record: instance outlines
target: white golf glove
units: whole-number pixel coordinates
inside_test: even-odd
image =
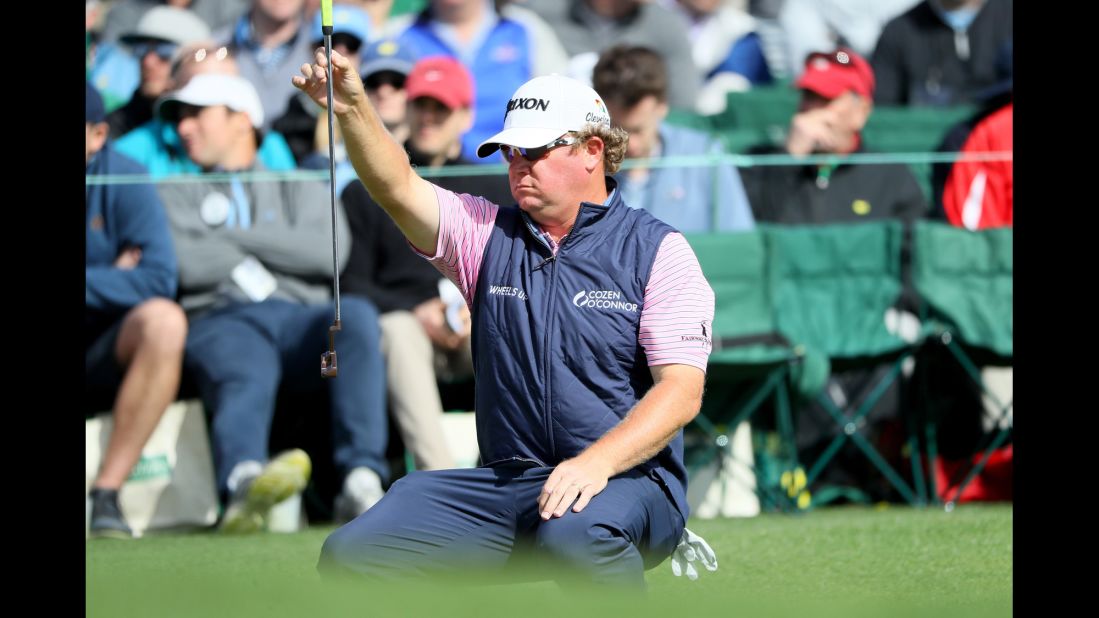
[[[680,540],[671,557],[671,566],[674,575],[678,577],[685,572],[689,580],[698,580],[698,572],[693,563],[698,561],[709,571],[716,571],[718,567],[717,559],[712,549],[703,538],[685,528]]]

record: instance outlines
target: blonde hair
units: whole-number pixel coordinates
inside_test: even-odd
[[[616,173],[625,157],[629,134],[624,129],[617,127],[610,127],[600,124],[589,124],[576,133],[577,141],[571,148],[576,150],[591,137],[598,137],[604,142],[603,161],[605,174],[612,174]]]

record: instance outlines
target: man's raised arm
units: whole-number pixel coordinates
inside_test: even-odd
[[[362,81],[346,57],[332,50],[334,113],[339,123],[348,155],[361,181],[377,203],[383,207],[413,245],[428,255],[434,254],[437,246],[439,227],[438,205],[433,186],[415,173],[404,150],[387,132],[368,99]],[[292,77],[292,83],[323,107],[327,107],[327,64],[323,47],[315,51],[315,64],[302,64],[301,75]]]

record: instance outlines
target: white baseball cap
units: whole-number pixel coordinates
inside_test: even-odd
[[[205,73],[194,76],[182,89],[166,93],[156,102],[156,115],[174,122],[177,116],[177,108],[179,103],[202,107],[224,105],[233,111],[247,113],[254,128],[262,127],[265,113],[255,88],[247,79],[234,75]]]
[[[477,150],[478,156],[484,158],[495,152],[501,144],[523,148],[533,148],[545,145],[571,131],[579,131],[589,124],[610,126],[610,115],[601,97],[592,88],[577,80],[556,74],[533,78],[518,88],[507,104],[503,130],[480,144]]]

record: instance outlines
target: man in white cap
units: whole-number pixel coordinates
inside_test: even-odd
[[[218,487],[228,504],[220,526],[228,532],[253,532],[263,529],[272,506],[303,490],[310,476],[311,462],[304,451],[295,449],[268,461],[268,445],[278,391],[311,393],[328,389],[332,432],[331,460],[344,485],[335,502],[340,513],[360,514],[380,499],[388,471],[385,453],[388,438],[384,373],[377,311],[367,299],[347,296],[341,300],[342,328],[337,337],[340,378],[324,381],[317,369],[318,355],[324,350],[334,314],[331,282],[333,262],[330,226],[336,225],[342,239],[349,238],[345,217],[330,222],[329,191],[321,180],[243,182],[240,173],[267,171],[257,156],[257,136],[265,114],[254,86],[240,75],[198,74],[181,89],[162,97],[157,112],[175,125],[188,156],[206,172],[218,172],[222,179],[159,185],[179,261],[179,300],[190,321],[184,364],[213,415],[211,436]],[[340,267],[347,265],[348,245],[341,242]]]
[[[348,59],[333,52],[335,111],[355,170],[373,198],[388,212],[412,246],[458,286],[472,310],[477,426],[481,463],[479,468],[415,472],[397,481],[377,505],[327,538],[317,567],[324,573],[350,572],[381,579],[443,571],[504,568],[519,544],[530,541],[544,564],[559,564],[566,570],[554,573],[601,583],[644,586],[644,572],[688,544],[685,466],[682,461],[682,429],[699,411],[711,339],[714,296],[682,234],[643,211],[626,207],[612,177],[624,155],[628,135],[613,127],[600,95],[580,82],[557,75],[537,77],[523,84],[506,104],[503,130],[478,146],[481,158],[500,151],[509,163],[509,184],[517,205],[498,205],[476,196],[449,192],[418,177],[398,143],[388,136]],[[323,105],[327,100],[324,53],[317,49],[314,65],[304,64],[292,83]],[[717,563],[704,542],[694,542],[708,569]]]

